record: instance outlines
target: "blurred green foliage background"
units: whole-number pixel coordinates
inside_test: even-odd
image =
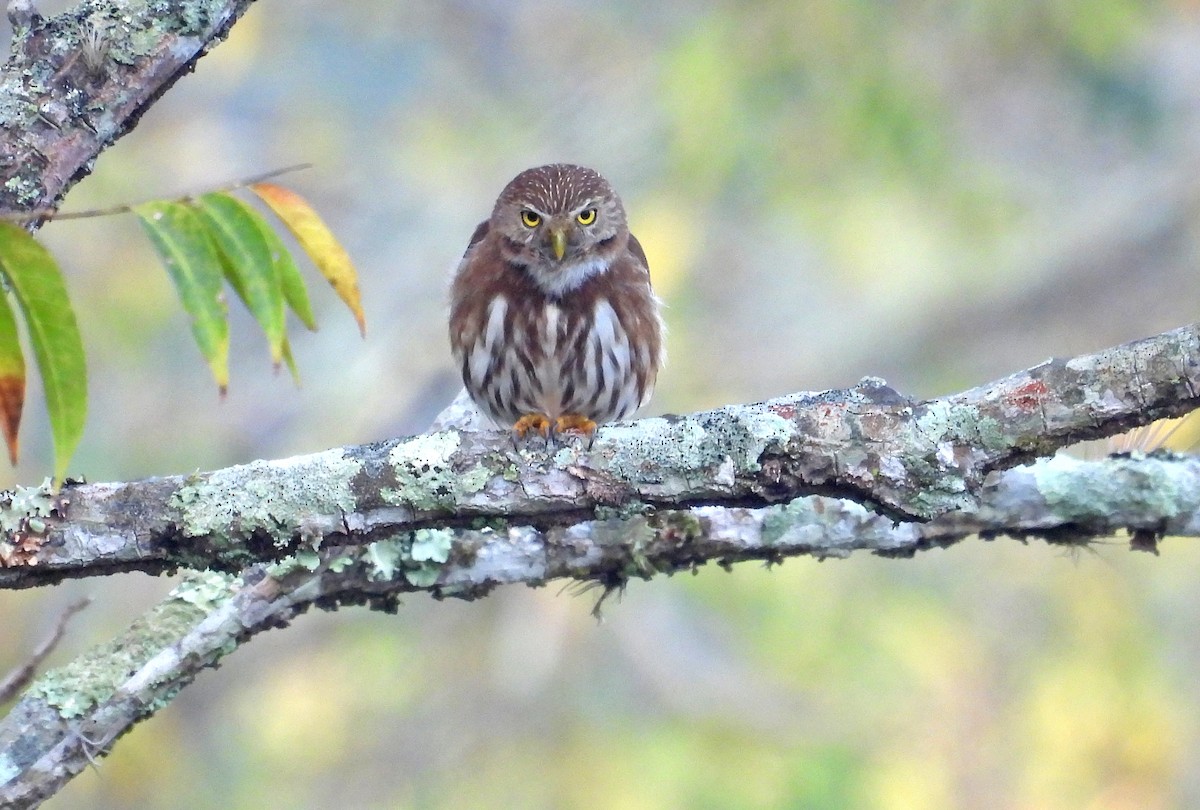
[[[668,307],[670,363],[650,412],[682,412],[880,376],[912,396],[945,394],[1057,356],[1094,350],[1194,321],[1200,296],[1200,5],[1194,0],[1045,0],[598,3],[483,0],[328,3],[258,3],[232,33],[102,158],[64,206],[76,210],[199,190],[297,161],[316,167],[285,179],[323,212],[359,265],[369,324],[367,341],[313,275],[322,331],[292,337],[305,385],[275,373],[250,317],[234,309],[232,391],[220,403],[166,277],[130,216],[51,224],[41,236],[65,265],[90,357],[92,417],[73,470],[96,482],[186,472],[418,432],[457,391],[444,326],[447,276],[500,188],[522,168],[560,159],[597,167],[620,190]],[[410,598],[395,617],[354,610],[306,617],[239,650],[50,803],[54,808],[1156,808],[1200,806],[1200,587],[1194,543],[1167,541],[1161,558],[1128,553],[1120,539],[1077,554],[1006,540],[923,553],[913,560],[792,561],[770,571],[754,565],[634,584],[597,624],[590,595],[509,588],[473,605]],[[56,655],[60,661],[113,634],[168,591],[169,581],[134,575],[3,596],[0,670],[21,662],[77,593],[96,596]],[[40,407],[31,403],[22,463],[0,485],[40,482],[51,457]]]

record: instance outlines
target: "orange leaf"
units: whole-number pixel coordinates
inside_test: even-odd
[[[353,314],[361,333],[365,336],[366,327],[356,271],[347,253],[313,208],[301,196],[279,185],[264,182],[251,185],[250,189],[264,201],[286,226]]]
[[[23,374],[19,376],[7,375],[0,375],[0,422],[6,443],[11,464],[16,465],[19,457],[19,445],[18,434],[23,408],[25,381]]]

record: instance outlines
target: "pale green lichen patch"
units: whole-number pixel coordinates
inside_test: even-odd
[[[37,115],[37,107],[13,93],[8,84],[0,87],[0,88],[0,119],[15,127],[22,125],[27,125],[28,121]],[[4,185],[4,189],[17,193],[22,181],[17,180],[15,184],[11,178]]]
[[[5,190],[10,193],[17,203],[24,205],[36,203],[42,192],[42,186],[31,178],[26,178],[19,175],[15,175],[7,180],[4,185]]]
[[[463,473],[459,478],[458,491],[464,494],[468,494],[482,491],[492,476],[490,471],[483,466],[474,468]]]
[[[444,565],[449,561],[453,548],[454,532],[444,529],[421,529],[414,532],[405,532],[391,538],[367,545],[363,558],[369,569],[369,577],[376,581],[390,581],[400,576],[416,587],[431,587],[436,583]]]
[[[298,572],[303,571],[310,573],[316,571],[320,566],[320,556],[317,552],[310,549],[304,549],[267,567],[267,574],[278,580]]]
[[[429,562],[444,563],[448,560],[453,544],[453,533],[448,530],[419,529],[415,532],[411,550],[411,558],[417,562]]]
[[[803,549],[819,559],[848,557],[853,549],[861,524],[857,514],[845,515],[836,509],[829,509],[829,500],[800,497],[785,504],[773,505],[765,510],[762,527],[762,540],[764,545],[772,547],[784,546],[793,551]],[[853,513],[861,513],[864,509],[856,503],[850,507]],[[815,508],[818,503],[825,505],[820,509]]]
[[[211,611],[229,599],[232,594],[233,586],[237,579],[234,575],[209,570],[190,572],[171,593],[172,597],[193,605],[207,613]]]
[[[6,784],[15,778],[20,774],[22,769],[15,763],[11,759],[8,754],[4,752],[0,752],[0,785]]]
[[[108,15],[106,19],[92,19],[94,25],[102,25],[111,43],[109,47],[113,59],[124,64],[133,64],[162,47],[171,35],[206,37],[226,5],[215,0],[189,3],[159,2],[151,3],[146,13],[135,15]]]
[[[370,543],[365,550],[364,559],[370,570],[370,578],[375,581],[389,581],[393,579],[401,568],[407,551],[406,545],[399,537]]]
[[[1005,430],[1005,425],[994,418],[981,416],[975,420],[974,424],[979,447],[984,450],[991,451],[1002,451],[1008,448],[1009,438]]]
[[[765,509],[762,524],[762,540],[765,545],[773,546],[778,544],[792,546],[812,545],[824,534],[819,524],[819,517],[814,511],[812,498],[801,497],[784,504],[773,505]]]
[[[40,538],[47,530],[47,520],[55,511],[55,495],[50,479],[46,479],[40,487],[17,487],[0,494],[0,565],[36,564],[36,551],[40,544]]]
[[[388,503],[408,506],[421,511],[436,511],[453,509],[463,497],[482,490],[491,478],[491,472],[484,466],[477,466],[462,472],[456,471],[452,465],[453,456],[460,446],[460,437],[456,431],[445,431],[413,438],[394,447],[389,456],[397,485],[395,489],[389,488],[383,490],[381,496]]]
[[[848,557],[854,549],[866,546],[891,553],[911,551],[916,539],[916,524],[895,525],[891,520],[882,518],[865,506],[854,502],[818,497],[799,497],[785,504],[773,505],[764,509],[761,536],[763,545],[789,553],[806,552],[819,559]]]
[[[311,518],[353,512],[356,506],[352,485],[353,478],[360,470],[360,463],[336,449],[324,453],[272,462],[261,461],[218,471],[182,486],[172,498],[172,506],[181,513],[180,526],[186,536],[211,536],[215,538],[243,537],[258,529],[284,541],[297,531],[307,531]]]
[[[927,403],[915,421],[916,428],[923,437],[938,443],[949,441],[956,444],[969,443],[987,451],[1003,450],[1009,446],[1002,424],[993,418],[980,415],[977,408],[969,405],[935,400]]]
[[[416,588],[429,588],[436,584],[440,572],[436,566],[426,566],[411,568],[405,568],[404,573],[405,579]]]
[[[453,544],[454,535],[452,531],[443,529],[421,529],[414,532],[409,554],[409,563],[404,570],[405,578],[413,585],[419,587],[429,587],[435,584],[440,574],[442,567],[449,559]]]
[[[1059,455],[1031,467],[1038,488],[1050,509],[1056,514],[1069,521],[1084,522],[1095,520],[1107,521],[1109,515],[1118,514],[1128,517],[1145,514],[1168,520],[1178,515],[1182,507],[1181,482],[1161,464],[1144,456],[1136,459],[1111,458],[1099,463],[1084,463],[1068,456]]]
[[[349,554],[342,554],[329,561],[328,566],[329,570],[335,573],[341,573],[351,566],[356,560]]]
[[[922,519],[932,518],[951,510],[972,507],[978,502],[960,478],[951,475],[942,477],[937,486],[931,485],[911,493],[902,505],[904,513]]]
[[[39,487],[19,486],[0,495],[0,527],[6,532],[22,531],[30,527],[31,520],[49,517],[52,513],[55,504],[51,480],[47,478]]]
[[[119,687],[145,664],[193,628],[212,610],[232,596],[232,579],[213,572],[190,572],[172,592],[169,598],[132,623],[124,633],[111,641],[96,647],[63,667],[46,672],[29,690],[28,695],[41,698],[66,718],[78,717],[112,698]]]
[[[228,4],[223,0],[207,0],[207,2],[190,2],[182,5],[182,15],[175,22],[178,26],[179,34],[196,36],[205,34],[220,18],[224,14],[228,14]]]
[[[793,423],[773,413],[744,407],[729,407],[699,416],[675,420],[659,419],[640,420],[636,428],[620,424],[609,429],[599,450],[608,458],[608,469],[618,477],[627,480],[647,480],[654,483],[661,483],[675,477],[693,477],[698,470],[728,467],[730,474],[752,472],[760,469],[759,459],[768,447],[784,445],[793,435]]]

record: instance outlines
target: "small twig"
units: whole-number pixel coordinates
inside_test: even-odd
[[[16,213],[0,213],[0,220],[15,222],[20,224],[35,220],[44,220],[59,221],[92,218],[132,212],[137,206],[154,200],[146,200],[140,203],[122,204],[105,208],[61,213],[51,207]],[[247,187],[285,174],[310,168],[313,164],[305,163],[281,168],[255,175],[202,191],[182,194],[168,199],[190,200],[208,193],[228,192]],[[159,200],[164,198],[158,197],[152,199]]]
[[[51,635],[36,648],[27,662],[11,671],[0,684],[0,703],[7,702],[28,685],[45,659],[56,647],[61,640],[71,618],[91,604],[91,597],[83,597],[70,605],[65,609]]]

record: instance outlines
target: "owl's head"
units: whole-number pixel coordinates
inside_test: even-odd
[[[526,170],[513,179],[499,195],[491,217],[489,230],[501,236],[501,252],[508,262],[525,268],[543,291],[550,295],[559,296],[576,288],[589,278],[607,270],[612,262],[628,245],[628,232],[625,211],[619,198],[605,179],[594,170],[570,164],[552,164]]]

